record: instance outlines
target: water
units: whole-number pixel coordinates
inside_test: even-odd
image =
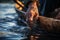
[[[29,32],[28,33],[29,30],[27,26],[20,26],[17,24],[17,20],[18,16],[14,8],[14,4],[6,3],[0,3],[0,38],[3,40],[19,40],[26,39],[28,37],[26,36]]]
[[[0,39],[3,40],[20,40],[27,39],[27,35],[29,35],[30,29],[29,31],[29,27],[25,26],[21,25],[23,26],[17,24],[18,15],[15,10],[14,5],[15,4],[5,3],[0,3]],[[40,34],[41,36],[46,35],[48,34],[46,34],[47,32],[42,29],[41,29],[37,27],[35,27],[34,29],[33,27],[32,34],[36,35],[34,34]],[[19,19],[20,20],[24,22],[23,20]],[[20,21],[19,20],[19,22],[20,22]]]

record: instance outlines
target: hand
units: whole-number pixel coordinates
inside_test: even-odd
[[[32,27],[33,27],[34,22],[36,21],[39,15],[38,10],[36,3],[35,1],[34,3],[32,3],[30,4],[28,9],[26,13],[26,20],[31,28]]]

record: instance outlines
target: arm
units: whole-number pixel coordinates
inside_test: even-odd
[[[48,31],[49,32],[56,31],[56,32],[60,30],[60,20],[55,19],[51,18],[43,17],[44,16],[39,16],[38,19],[39,23],[41,24],[42,28]]]

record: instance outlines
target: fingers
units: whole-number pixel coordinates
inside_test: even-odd
[[[26,14],[26,20],[28,23],[29,27],[33,27],[34,26],[34,22],[37,18],[39,14],[38,13],[38,9],[36,3],[32,4],[30,4],[28,10]]]

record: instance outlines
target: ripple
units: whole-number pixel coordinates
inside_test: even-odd
[[[28,36],[25,35],[28,33],[29,29],[29,28],[25,26],[21,26],[17,25],[17,20],[18,16],[14,8],[14,4],[0,4],[0,33],[6,34],[2,36],[5,37],[12,37],[7,39],[22,39]],[[0,37],[2,37],[1,35]]]

